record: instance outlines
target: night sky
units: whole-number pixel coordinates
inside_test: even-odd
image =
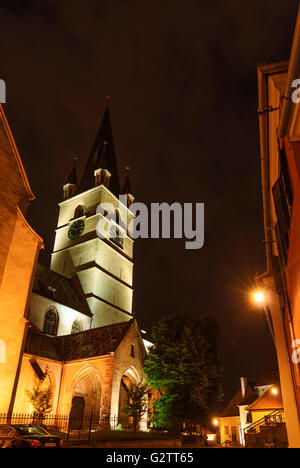
[[[298,1],[195,1],[87,0],[0,0],[1,77],[7,84],[7,116],[33,190],[37,198],[32,204],[28,214],[30,223],[44,239],[46,248],[39,260],[47,266],[52,248],[62,186],[77,155],[80,173],[89,154],[105,108],[105,95],[112,95],[111,114],[115,145],[121,177],[124,181],[126,165],[131,167],[131,180],[136,200],[146,202],[205,202],[205,245],[201,250],[185,251],[184,240],[138,240],[135,245],[135,284],[134,307],[142,327],[148,328],[168,312],[207,313],[217,318],[221,329],[220,356],[224,370],[224,387],[227,397],[237,388],[240,374],[256,379],[269,368],[275,356],[263,312],[250,305],[248,293],[252,287],[254,274],[265,270],[258,136],[256,64],[263,61],[275,61],[288,59],[296,17]]]

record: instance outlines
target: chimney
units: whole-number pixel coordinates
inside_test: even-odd
[[[243,398],[245,397],[247,389],[247,379],[246,377],[242,377],[240,378],[241,384],[241,390]]]

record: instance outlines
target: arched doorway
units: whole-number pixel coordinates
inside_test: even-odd
[[[74,429],[81,429],[89,426],[91,415],[93,418],[93,425],[95,428],[99,424],[101,413],[101,382],[98,370],[91,366],[86,366],[79,371],[75,376],[73,380],[72,391],[72,398],[70,414],[70,427]]]
[[[121,425],[123,429],[132,429],[133,422],[132,418],[128,417],[128,416],[124,410],[127,404],[128,398],[128,390],[133,383],[138,384],[141,380],[136,370],[132,367],[124,371],[120,381],[119,398],[118,420],[118,424]]]

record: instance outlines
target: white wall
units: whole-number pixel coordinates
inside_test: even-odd
[[[47,312],[51,306],[55,307],[59,315],[59,321],[57,333],[58,336],[71,334],[72,323],[76,320],[80,320],[82,325],[82,331],[90,329],[91,318],[79,312],[42,296],[36,293],[32,293],[29,315],[29,319],[39,330],[43,331],[44,319]]]

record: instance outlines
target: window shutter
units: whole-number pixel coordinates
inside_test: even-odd
[[[277,179],[272,189],[276,213],[280,231],[281,235],[285,235],[289,231],[290,221],[290,217],[289,210],[286,199],[282,181],[281,179]]]
[[[293,192],[291,180],[288,167],[285,149],[283,146],[283,148],[279,150],[280,159],[280,163],[281,175],[283,182],[285,191],[290,207],[292,206],[293,202]]]

